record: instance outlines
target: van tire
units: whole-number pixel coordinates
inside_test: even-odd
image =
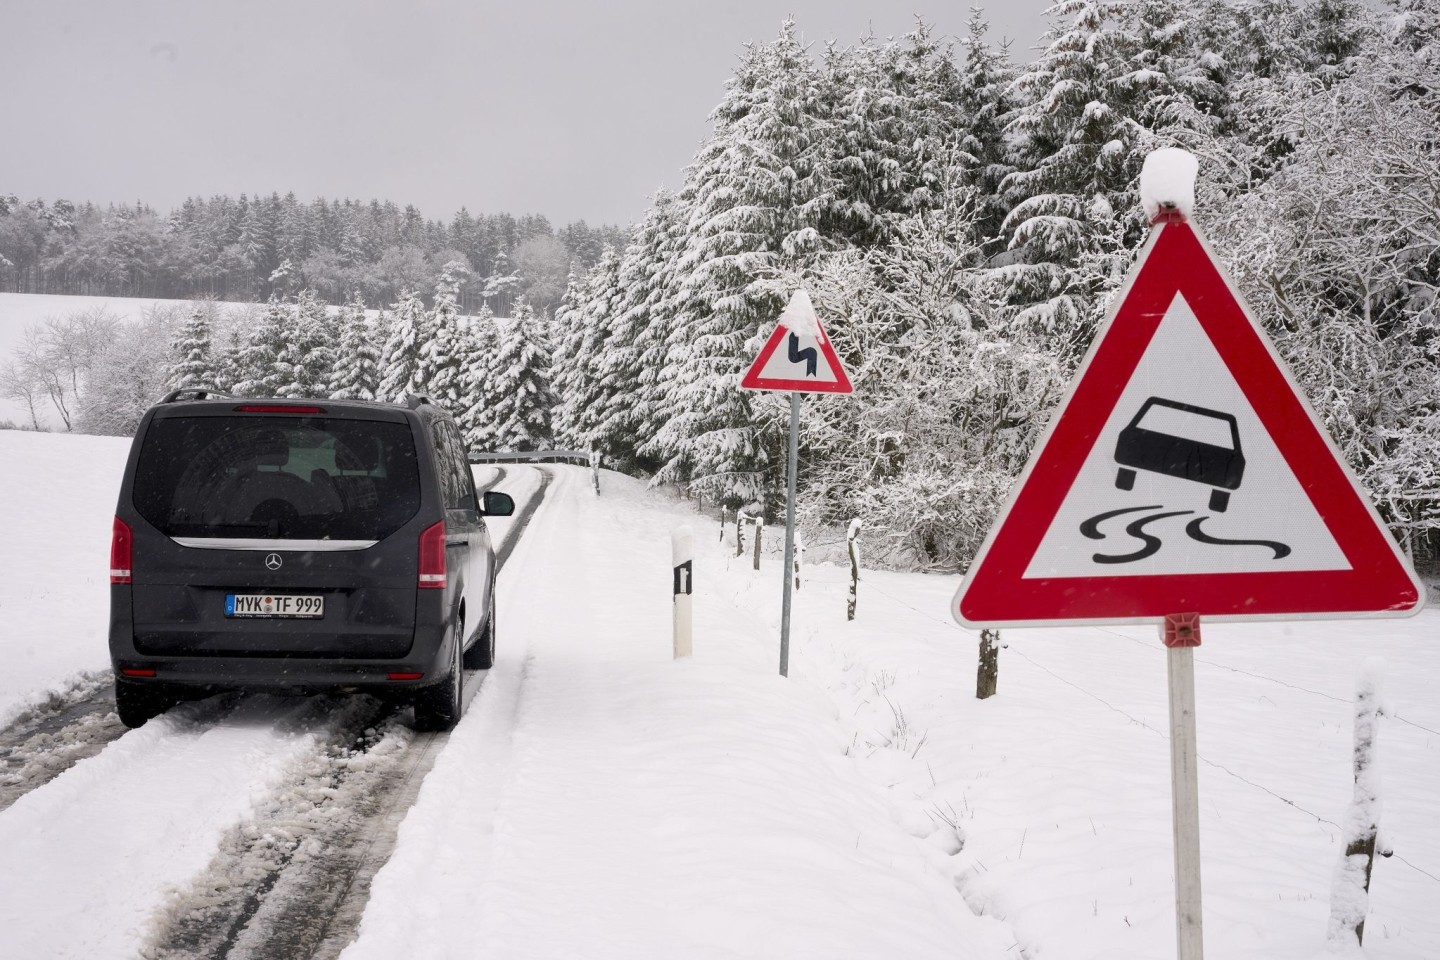
[[[493,666],[496,640],[496,606],[494,581],[492,577],[489,591],[488,606],[485,623],[480,634],[464,655],[463,663],[466,670],[488,670]]]
[[[457,621],[457,626],[450,669],[443,680],[418,692],[413,703],[416,731],[433,732],[449,730],[458,722],[463,711],[463,676],[460,626]]]
[[[117,681],[115,685],[116,710],[122,724],[129,728],[137,728],[143,725],[149,720],[163,713],[179,701],[164,689],[153,684],[141,684]]]

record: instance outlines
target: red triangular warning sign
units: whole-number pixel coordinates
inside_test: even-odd
[[[778,320],[776,328],[741,381],[741,387],[746,389],[797,392],[850,393],[853,389],[843,366],[821,324],[806,291],[802,289],[796,291]]]
[[[1065,398],[955,596],[952,612],[966,626],[1157,621],[1170,614],[1194,612],[1213,620],[1410,615],[1422,605],[1421,585],[1260,329],[1193,226],[1173,221],[1155,227]]]

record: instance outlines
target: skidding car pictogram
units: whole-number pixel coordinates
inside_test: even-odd
[[[1134,487],[1137,468],[1212,486],[1208,507],[1215,512],[1225,512],[1231,492],[1240,486],[1245,466],[1236,418],[1230,414],[1153,396],[1146,400],[1137,414],[1121,432],[1116,446],[1115,459],[1120,466],[1116,479],[1117,488],[1128,491]]]

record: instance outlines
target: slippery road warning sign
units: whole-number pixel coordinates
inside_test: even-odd
[[[953,614],[966,626],[1149,621],[1186,610],[1214,620],[1410,615],[1421,607],[1422,587],[1270,345],[1192,225],[1178,219],[1156,226],[1067,395],[955,597]]]
[[[802,289],[796,291],[778,320],[776,328],[741,381],[741,386],[746,389],[801,392],[852,393],[852,387],[842,364],[824,331],[806,291]]]

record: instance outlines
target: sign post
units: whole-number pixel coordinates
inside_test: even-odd
[[[852,387],[842,364],[822,326],[806,291],[802,289],[796,291],[778,320],[776,327],[740,383],[743,389],[790,392],[790,425],[788,447],[786,525],[784,553],[779,673],[788,677],[789,643],[792,598],[792,568],[795,545],[796,482],[801,393],[851,393]]]
[[[1176,883],[1178,957],[1182,960],[1201,960],[1203,952],[1198,776],[1193,651],[1200,643],[1199,614],[1168,615],[1161,629],[1162,640],[1167,649],[1167,664],[1171,765],[1173,847]]]
[[[961,624],[975,629],[1101,623],[1159,623],[1168,664],[1178,956],[1183,960],[1202,960],[1198,790],[1193,651],[1200,642],[1200,622],[1414,615],[1423,604],[1424,588],[1198,230],[1188,222],[1196,162],[1182,151],[1161,150],[1147,157],[1140,189],[1153,228],[1067,392],[956,593],[951,612]]]

